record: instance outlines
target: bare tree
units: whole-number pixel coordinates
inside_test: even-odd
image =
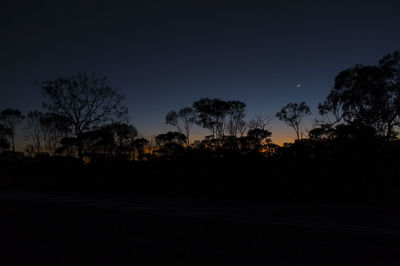
[[[299,103],[290,103],[283,107],[280,112],[279,111],[276,115],[279,119],[280,120],[285,122],[288,126],[292,127],[295,132],[296,136],[298,140],[302,138],[303,135],[302,130],[302,126],[303,120],[306,115],[310,115],[311,113],[309,106],[307,106],[305,102],[301,102]]]
[[[45,98],[43,105],[46,109],[52,113],[65,117],[72,129],[72,132],[77,141],[78,153],[78,158],[82,161],[83,157],[82,134],[110,122],[121,122],[127,119],[127,107],[123,102],[123,96],[115,89],[108,86],[106,78],[98,78],[94,75],[89,76],[85,74],[79,73],[77,75],[61,77],[51,81],[45,81],[38,84],[43,90]]]
[[[269,125],[272,119],[272,118],[270,115],[266,114],[261,114],[257,115],[252,119],[249,121],[248,126],[249,130],[258,129],[265,130],[269,130]]]

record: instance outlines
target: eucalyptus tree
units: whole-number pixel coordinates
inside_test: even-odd
[[[245,120],[244,122],[246,104],[240,101],[228,101],[229,108],[228,115],[227,130],[230,136],[243,136],[247,126]]]
[[[331,114],[335,118],[332,124],[342,122],[346,124],[352,124],[370,127],[374,128],[378,134],[385,135],[388,140],[392,139],[396,135],[394,128],[400,126],[400,51],[382,57],[377,66],[369,66],[357,65],[353,67],[342,71],[336,76],[334,85],[329,94],[324,102],[319,104],[319,113],[324,116]]]
[[[188,147],[190,144],[190,132],[192,128],[196,121],[196,112],[190,107],[183,107],[185,108],[181,108],[177,113],[175,110],[170,111],[166,116],[165,119],[166,124],[173,126],[177,129],[178,132],[185,134],[186,138],[186,143]]]
[[[197,114],[197,119],[196,123],[206,129],[210,130],[212,134],[213,138],[221,139],[224,135],[225,123],[226,114],[227,116],[229,109],[228,103],[220,99],[214,98],[215,99],[205,98],[201,98],[201,99],[193,103],[193,107]]]
[[[303,137],[302,126],[305,115],[306,116],[311,114],[311,111],[309,106],[307,106],[305,102],[302,102],[298,103],[289,103],[285,106],[277,113],[276,112],[276,117],[280,120],[285,122],[288,126],[292,127],[295,132],[297,140],[299,140]]]
[[[159,152],[164,155],[171,155],[176,154],[182,151],[183,151],[183,146],[186,142],[186,137],[183,133],[169,131],[169,132],[161,134],[155,136],[155,141],[159,148]]]
[[[224,137],[227,131],[231,135],[237,135],[241,131],[244,126],[245,107],[246,107],[245,103],[238,101],[226,101],[216,98],[211,99],[209,98],[201,98],[201,99],[193,103],[193,107],[197,114],[197,119],[196,123],[207,129],[211,131],[213,137],[220,141]]]

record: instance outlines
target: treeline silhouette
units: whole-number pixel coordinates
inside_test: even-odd
[[[203,195],[221,197],[259,197],[283,200],[347,201],[398,202],[400,189],[400,142],[397,136],[400,123],[400,51],[383,57],[376,66],[357,65],[339,73],[331,90],[325,101],[318,106],[320,118],[316,120],[314,128],[307,131],[303,128],[304,118],[312,113],[305,102],[288,103],[275,116],[292,128],[297,140],[280,146],[272,143],[269,125],[272,117],[268,115],[259,115],[248,121],[244,120],[246,104],[236,100],[228,101],[212,98],[201,98],[190,106],[168,112],[165,119],[166,123],[176,130],[160,134],[151,139],[140,137],[137,129],[128,122],[128,109],[120,92],[108,86],[107,79],[81,73],[35,84],[42,89],[44,96],[43,111],[31,111],[25,116],[17,109],[6,109],[1,112],[0,121],[0,162],[3,175],[1,182],[4,187],[96,191],[102,190],[123,192]],[[28,143],[23,153],[15,151],[15,134],[21,128]],[[196,125],[208,130],[211,134],[200,140],[191,140],[191,129]]]

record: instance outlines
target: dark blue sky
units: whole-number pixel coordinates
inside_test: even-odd
[[[190,105],[201,97],[218,97],[228,100],[243,100],[247,105],[248,119],[258,113],[268,113],[273,115],[286,103],[296,101],[307,101],[315,115],[317,103],[322,101],[328,93],[338,72],[359,63],[374,64],[384,55],[400,49],[400,1],[353,1],[188,1],[52,1],[3,1],[0,10],[0,33],[2,37],[0,44],[0,109],[15,107],[25,112],[41,108],[41,91],[34,86],[35,79],[39,81],[53,79],[59,75],[76,73],[80,71],[109,77],[111,87],[119,88],[126,98],[130,111],[131,120],[146,137],[169,129],[164,124],[164,117],[168,111]],[[275,119],[272,124],[273,138],[278,141],[291,135],[280,121]],[[296,83],[303,83],[302,87],[297,88]]]

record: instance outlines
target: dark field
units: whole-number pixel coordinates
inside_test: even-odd
[[[384,208],[378,206],[264,203],[259,201],[229,200],[211,200],[195,198],[160,198],[116,196],[105,194],[80,195],[10,192],[2,191],[0,203],[1,216],[0,223],[0,234],[1,248],[0,265],[212,265],[321,265],[398,265],[400,261],[400,216],[398,207]]]

